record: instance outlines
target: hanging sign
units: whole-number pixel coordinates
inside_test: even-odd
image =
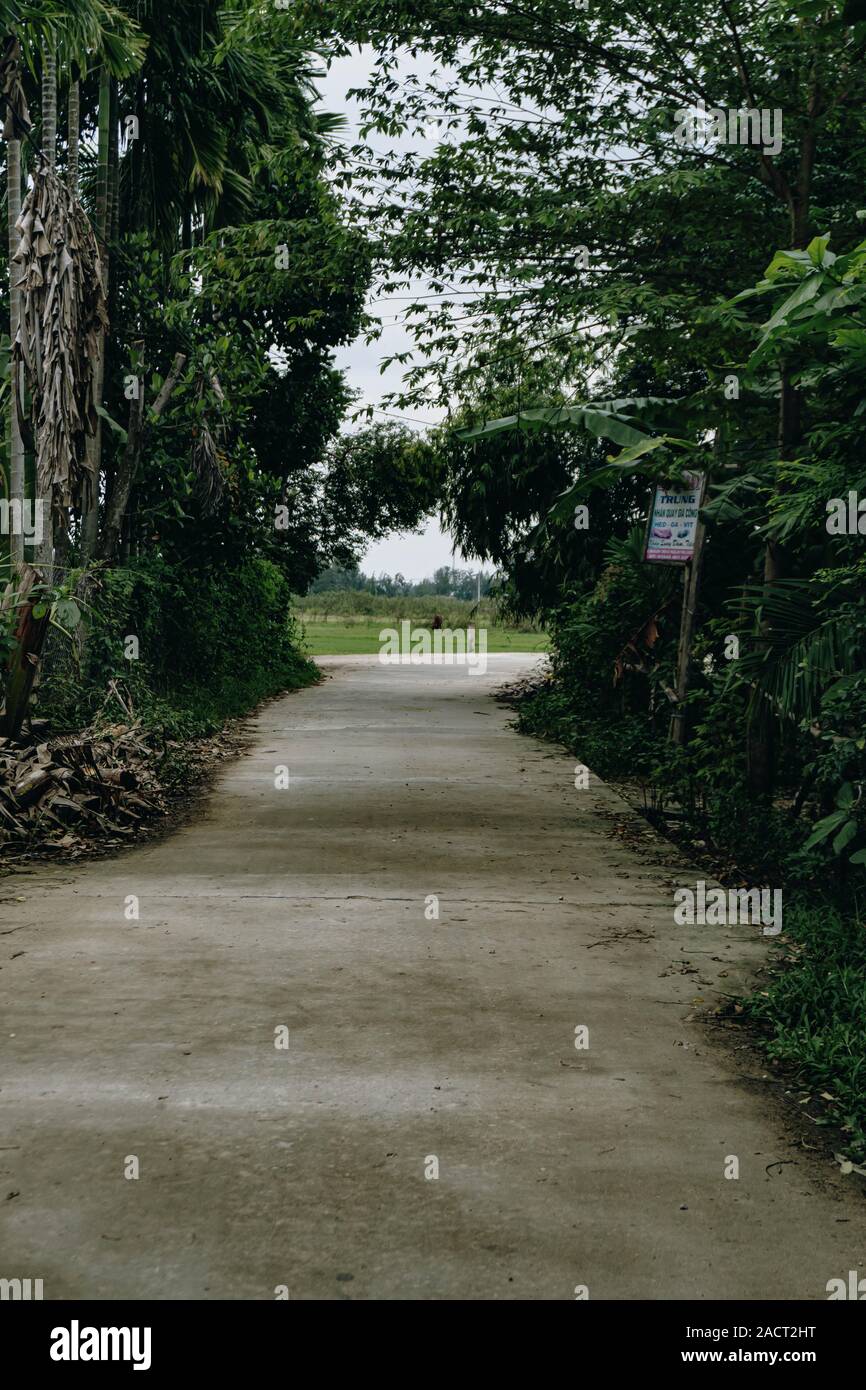
[[[696,531],[704,484],[704,475],[699,473],[685,474],[682,484],[661,483],[656,487],[645,539],[644,560],[650,562],[672,564],[683,564],[692,560]]]

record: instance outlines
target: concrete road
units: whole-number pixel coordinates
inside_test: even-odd
[[[573,759],[515,733],[490,692],[536,658],[491,656],[486,677],[453,668],[383,667],[373,658],[326,658],[327,683],[271,704],[255,721],[254,747],[226,771],[191,823],[161,842],[81,868],[41,868],[1,881],[0,1277],[42,1277],[46,1298],[272,1299],[281,1288],[292,1298],[566,1299],[585,1287],[591,1299],[826,1298],[826,1281],[866,1267],[866,1221],[859,1182],[793,1147],[769,1087],[744,1079],[730,1053],[693,1016],[718,988],[729,994],[769,947],[756,928],[675,927],[671,883],[702,877],[665,867],[670,852],[646,831],[646,853],[629,847],[615,827],[636,818],[598,781],[576,790]]]

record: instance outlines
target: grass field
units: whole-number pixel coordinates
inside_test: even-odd
[[[393,618],[387,617],[358,620],[304,620],[303,614],[299,614],[306,644],[312,656],[330,654],[377,654],[381,649],[380,631],[395,625]],[[487,652],[545,652],[548,647],[548,636],[543,632],[491,626],[487,630]]]

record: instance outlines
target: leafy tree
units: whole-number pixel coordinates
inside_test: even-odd
[[[167,606],[181,593],[170,577],[182,572],[222,606],[234,582],[247,596],[257,574],[269,605],[307,586],[322,565],[354,561],[369,536],[416,525],[436,497],[423,444],[403,432],[373,428],[334,442],[353,399],[333,361],[334,348],[359,334],[371,254],[364,231],[351,225],[325,166],[336,120],[316,110],[315,61],[296,38],[288,13],[247,0],[238,7],[213,0],[181,0],[167,23],[164,8],[150,3],[112,9],[95,2],[77,7],[65,26],[52,6],[25,7],[34,24],[25,49],[25,85],[40,77],[39,44],[56,51],[74,123],[58,122],[57,168],[79,192],[98,234],[109,293],[110,329],[97,349],[102,375],[101,437],[90,440],[88,457],[99,484],[89,508],[77,509],[44,549],[45,572],[54,560],[56,604],[76,606],[65,592],[72,585],[91,631],[84,680],[102,680],[98,626],[126,595],[130,614],[147,610],[146,597],[163,588]],[[42,126],[51,138],[55,87],[46,61]],[[183,615],[191,650],[204,618]],[[236,622],[237,613],[220,609],[219,623]],[[42,695],[51,700],[50,670]],[[251,669],[249,690],[260,688]]]

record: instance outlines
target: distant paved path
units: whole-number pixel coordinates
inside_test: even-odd
[[[43,1277],[46,1298],[271,1298],[280,1284],[295,1298],[571,1299],[580,1284],[595,1298],[824,1298],[827,1279],[866,1269],[866,1217],[859,1187],[789,1146],[771,1098],[738,1078],[724,1054],[689,1017],[694,998],[737,987],[737,967],[765,950],[753,930],[673,926],[669,870],[625,846],[602,811],[628,812],[607,787],[574,790],[573,759],[515,733],[488,693],[535,658],[493,657],[484,679],[451,668],[381,668],[373,658],[326,658],[332,680],[273,704],[258,718],[254,750],[231,766],[192,824],[153,846],[76,869],[42,869],[1,881],[0,1198],[0,1249],[0,1277]],[[124,899],[139,896],[140,922],[124,920]],[[289,765],[290,789],[274,789],[275,765]],[[726,1155],[739,1156],[740,1180],[723,1178]],[[425,920],[425,897],[439,895],[440,920]],[[589,1027],[589,1051],[574,1049],[575,1026]],[[274,1028],[289,1027],[289,1050],[274,1049]],[[128,1155],[140,1162],[138,1181],[122,1176]],[[438,1158],[439,1180],[425,1179],[427,1157]]]

